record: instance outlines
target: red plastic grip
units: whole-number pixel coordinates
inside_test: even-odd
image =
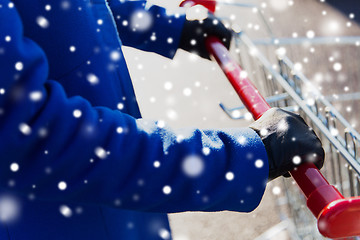
[[[264,113],[271,108],[266,101],[259,93],[255,86],[251,83],[247,76],[247,72],[242,70],[240,66],[232,59],[228,51],[222,42],[216,37],[211,36],[206,39],[206,45],[207,49],[214,57],[230,82],[240,98],[244,105],[252,114],[254,119],[257,119],[261,117],[263,113]]]
[[[214,13],[216,9],[216,1],[214,0],[186,0],[180,3],[181,8],[182,7],[186,7],[189,6],[189,7],[197,5],[201,5],[208,9],[210,12]]]

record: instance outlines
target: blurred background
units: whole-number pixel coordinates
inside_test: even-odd
[[[222,18],[226,24],[235,30],[238,41],[233,39],[231,52],[265,96],[281,98],[286,91],[269,82],[274,79],[258,61],[240,36],[244,33],[255,44],[256,48],[269,62],[272,69],[281,72],[278,55],[285,55],[292,61],[291,76],[304,75],[313,85],[301,86],[302,95],[306,96],[315,89],[334,106],[355,131],[359,132],[360,74],[359,62],[360,56],[360,29],[357,21],[360,14],[360,4],[356,1],[296,0],[261,0],[246,1],[220,1],[217,7],[216,15]],[[124,51],[143,117],[149,119],[163,120],[173,128],[192,127],[203,128],[222,128],[245,127],[253,121],[243,108],[232,111],[233,117],[242,119],[231,119],[219,106],[219,102],[230,108],[240,107],[241,102],[216,63],[179,50],[173,60],[167,59],[155,54],[124,47]],[[182,213],[169,215],[174,240],[226,239],[230,240],[235,239],[247,240],[254,239],[323,239],[317,232],[313,216],[302,218],[298,213],[308,211],[299,193],[300,202],[288,198],[295,186],[291,179],[282,178],[269,183],[262,201],[258,208],[251,213],[220,212],[216,213]],[[360,194],[349,191],[351,187],[359,187],[358,176],[356,172],[347,180],[342,176],[335,177],[331,175],[341,167],[349,167],[346,162],[337,162],[335,168],[330,159],[324,169],[335,185],[342,188],[343,193]],[[172,9],[176,8],[180,0],[154,1],[149,2]],[[288,100],[275,106],[284,106],[297,111],[296,104]],[[325,145],[327,140],[323,140],[328,159],[335,154],[331,145]],[[347,130],[335,125],[335,138],[339,131]],[[354,186],[351,185],[353,176],[356,180]],[[326,111],[321,106],[319,111]],[[317,134],[322,135],[319,129]]]

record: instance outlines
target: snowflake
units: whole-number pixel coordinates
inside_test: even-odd
[[[265,128],[264,128],[260,130],[260,135],[262,136],[266,136],[268,134],[268,130]]]
[[[242,145],[244,145],[246,142],[246,137],[242,136],[240,136],[238,140],[238,142]]]
[[[33,101],[36,102],[42,99],[42,92],[40,91],[34,91],[29,94],[29,98]]]
[[[167,117],[171,120],[176,120],[178,117],[178,115],[176,111],[172,109],[171,109],[167,111]]]
[[[157,126],[160,128],[164,128],[165,126],[165,122],[161,120],[160,120],[157,122]]]
[[[117,107],[119,110],[123,110],[124,108],[124,104],[123,103],[119,103],[118,102]]]
[[[111,51],[110,55],[110,59],[115,62],[120,60],[121,56],[120,52],[116,50],[112,51]]]
[[[17,172],[19,170],[19,166],[17,162],[16,164],[15,162],[11,164],[10,167],[11,171],[13,172]]]
[[[87,78],[87,80],[91,85],[95,85],[99,83],[99,79],[98,78],[95,74],[91,73],[89,73],[86,78]]]
[[[170,239],[170,234],[168,230],[163,228],[162,227],[159,231],[159,235],[162,239],[166,240]]]
[[[154,33],[153,32],[150,38],[151,41],[156,41],[157,37],[156,39],[156,34]]]
[[[203,20],[207,18],[208,16],[208,11],[204,6],[200,5],[196,5],[191,7],[186,10],[186,19],[189,20]]]
[[[245,120],[246,120],[250,121],[252,118],[252,117],[251,113],[247,112],[247,114],[246,112],[244,116]]]
[[[164,85],[165,90],[171,90],[173,86],[174,85],[170,82],[165,82]]]
[[[38,135],[43,138],[45,138],[48,134],[48,130],[45,128],[40,128],[38,131]]]
[[[123,133],[123,131],[124,131],[122,127],[117,127],[116,131],[118,131],[116,132],[120,134]]]
[[[147,31],[151,27],[153,23],[153,19],[151,14],[147,11],[142,10],[134,12],[130,18],[130,26],[132,29],[136,29],[136,31]]]
[[[30,126],[25,123],[21,123],[19,126],[19,128],[20,132],[21,132],[25,135],[29,135],[31,134],[31,130]]]
[[[279,195],[281,192],[281,188],[277,186],[275,186],[274,188],[273,186],[272,193],[275,195]]]
[[[50,24],[48,20],[44,17],[42,16],[38,16],[36,19],[37,24],[42,28],[48,28]]]
[[[208,156],[210,153],[210,148],[206,147],[203,147],[202,152],[205,156]]]
[[[73,112],[73,116],[76,118],[80,118],[82,114],[81,110],[75,109]]]
[[[71,5],[69,1],[62,1],[61,6],[61,7],[63,10],[67,10],[70,9]]]
[[[160,163],[159,161],[154,161],[153,165],[155,168],[159,168],[161,164]]]
[[[204,163],[203,159],[198,156],[194,155],[190,155],[183,160],[182,165],[182,169],[186,176],[187,175],[189,177],[197,177],[203,173],[205,164]]]
[[[67,217],[67,218],[72,216],[72,210],[66,205],[61,205],[59,208],[60,213],[65,217]]]
[[[167,185],[163,187],[163,193],[167,195],[171,193],[172,190],[170,186]]]
[[[18,71],[22,71],[24,66],[22,62],[16,62],[15,65],[15,69]]]
[[[225,176],[226,180],[231,181],[235,178],[233,177],[235,177],[233,172],[227,172]]]
[[[76,47],[74,46],[70,46],[69,48],[70,52],[75,52],[76,51]]]
[[[11,222],[15,220],[19,217],[21,208],[20,202],[14,197],[9,195],[5,195],[0,197],[0,222]]]
[[[264,162],[260,159],[259,159],[255,161],[255,167],[260,168],[262,168],[264,164]]]
[[[186,88],[183,90],[183,94],[188,97],[189,96],[192,94],[192,90],[190,88]]]
[[[292,160],[292,161],[295,165],[299,165],[301,162],[301,158],[298,156],[294,156]]]
[[[59,190],[64,191],[62,190],[66,190],[67,186],[67,183],[63,181],[60,181],[58,184],[58,186]]]
[[[96,156],[101,159],[105,159],[107,156],[107,154],[104,148],[100,147],[96,147],[94,151]]]
[[[341,63],[337,62],[333,64],[333,69],[336,71],[341,71],[342,67]]]

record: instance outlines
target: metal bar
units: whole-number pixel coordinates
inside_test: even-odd
[[[349,163],[353,168],[356,172],[360,173],[360,165],[357,160],[352,157],[351,155],[337,139],[333,136],[329,130],[324,124],[312,111],[304,102],[303,100],[294,90],[280,74],[275,70],[264,56],[258,51],[256,47],[248,37],[243,33],[239,35],[241,39],[247,46],[253,54],[267,69],[273,76],[276,80],[285,90],[299,106],[305,113],[323,133],[326,138],[330,141],[341,154]],[[337,116],[338,116],[338,120],[342,122],[351,132],[356,132],[351,126],[339,113],[325,98],[319,98],[326,106],[330,108],[331,112]],[[303,80],[305,77],[299,72],[299,77]],[[289,66],[293,66],[291,62],[288,59]],[[360,136],[357,132],[357,139],[360,139]],[[308,80],[304,83],[312,84]],[[318,97],[322,96],[319,92]],[[313,91],[317,91],[315,87]]]
[[[336,44],[337,45],[348,44],[352,44],[356,46],[360,46],[360,37],[358,36],[347,36],[343,37],[315,37],[310,39],[305,37],[291,38],[285,38],[259,39],[253,40],[254,45],[274,46],[279,45],[277,46],[294,45],[304,44],[321,45],[332,45]]]
[[[313,95],[328,108],[329,108],[331,113],[346,127],[357,139],[360,139],[360,135],[346,120],[335,108],[328,100],[326,100],[316,87],[313,87],[312,90]],[[300,72],[297,74],[303,82],[306,85],[313,86],[311,82]],[[286,56],[282,58],[285,64],[286,63],[289,67],[293,68],[293,64]]]

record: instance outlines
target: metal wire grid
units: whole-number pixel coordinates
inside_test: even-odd
[[[285,56],[276,56],[275,52],[276,46],[268,46],[261,51],[247,36],[245,33],[239,33],[236,38],[236,45],[238,50],[238,58],[244,68],[257,86],[261,93],[265,95],[272,106],[286,108],[300,113],[317,133],[322,140],[326,155],[326,162],[322,172],[331,184],[335,185],[345,197],[360,195],[360,160],[359,155],[360,147],[360,135],[330,102],[325,96],[321,94],[303,74],[295,69],[294,64]],[[305,199],[296,185],[289,179],[283,181],[283,185],[284,195],[279,196],[279,201],[285,197],[285,210],[284,206],[278,207],[282,212],[282,216],[287,215],[293,222],[296,227],[294,238],[307,239],[324,239],[318,232],[316,225],[316,220],[307,209]],[[235,111],[240,111],[243,107],[229,109],[222,105],[223,109],[232,117],[241,116]],[[271,64],[268,59],[261,53],[266,52],[277,63]]]

